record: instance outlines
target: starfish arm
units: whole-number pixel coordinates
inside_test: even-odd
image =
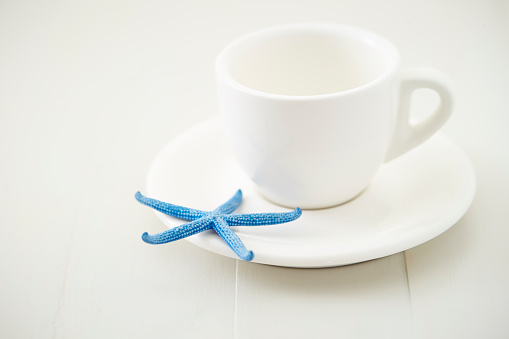
[[[220,206],[213,211],[220,214],[228,214],[234,211],[240,204],[242,200],[242,193],[240,189],[239,189],[232,198],[231,198],[225,203]]]
[[[170,242],[184,238],[193,235],[211,228],[211,224],[212,222],[211,218],[205,218],[196,220],[189,223],[183,224],[170,229],[160,233],[150,235],[146,232],[142,235],[142,239],[147,243],[152,244],[162,244]]]
[[[225,215],[223,216],[225,220],[229,225],[234,226],[250,226],[271,225],[285,223],[295,220],[301,216],[302,212],[300,208],[296,208],[293,212],[275,213],[265,213],[243,214],[237,214]]]
[[[165,214],[178,218],[191,221],[192,220],[196,220],[206,215],[206,212],[198,210],[171,204],[154,199],[149,198],[144,196],[138,191],[135,195],[136,200],[145,205]]]
[[[251,261],[254,257],[253,251],[248,251],[240,239],[231,229],[224,219],[220,218],[215,218],[213,228],[219,235],[229,246],[240,258],[246,261]]]

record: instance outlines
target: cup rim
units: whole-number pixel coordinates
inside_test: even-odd
[[[399,65],[400,59],[400,55],[394,44],[384,37],[378,34],[368,30],[354,26],[331,23],[324,23],[309,22],[305,23],[297,23],[280,25],[258,30],[243,36],[231,42],[223,48],[216,58],[215,66],[217,79],[221,79],[230,86],[240,91],[256,96],[279,100],[302,101],[330,98],[348,95],[362,91],[374,86],[383,81],[396,71]],[[338,30],[363,37],[375,42],[385,50],[385,54],[390,56],[390,63],[385,69],[383,73],[372,80],[362,85],[342,91],[321,94],[303,95],[293,95],[272,93],[254,89],[242,84],[233,78],[228,70],[228,59],[230,55],[238,46],[246,41],[261,35],[284,30],[299,29],[304,28],[318,28],[330,30]]]

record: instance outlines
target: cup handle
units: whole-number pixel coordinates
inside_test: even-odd
[[[391,145],[384,161],[387,162],[405,153],[423,142],[441,128],[451,115],[453,106],[453,101],[452,86],[448,77],[444,74],[433,69],[425,68],[404,69],[401,74],[399,112],[397,118],[395,131]],[[422,121],[416,124],[411,124],[409,120],[411,101],[413,91],[420,88],[428,88],[437,92],[440,97],[440,103],[438,108],[429,116]]]

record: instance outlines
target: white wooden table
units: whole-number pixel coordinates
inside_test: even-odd
[[[197,1],[21,1],[0,1],[0,338],[509,338],[509,109],[509,1],[329,1],[319,0]],[[447,72],[456,84],[457,103],[454,115],[443,130],[470,156],[478,177],[478,190],[472,207],[458,223],[443,235],[406,252],[360,264],[328,269],[290,269],[247,263],[213,254],[183,241],[160,246],[150,246],[140,241],[142,232],[157,233],[165,228],[152,211],[138,204],[132,195],[143,188],[148,167],[158,150],[178,133],[217,113],[214,72],[214,56],[232,39],[259,28],[296,21],[326,21],[362,26],[386,36],[400,49],[405,66],[430,66]],[[427,111],[433,98],[425,92],[417,95],[416,113]]]

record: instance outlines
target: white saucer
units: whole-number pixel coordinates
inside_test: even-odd
[[[442,135],[437,134],[422,145],[403,156],[382,166],[370,185],[359,197],[344,205],[322,210],[305,210],[299,219],[291,223],[269,226],[243,227],[233,227],[248,249],[253,251],[255,255],[253,262],[290,267],[325,267],[345,265],[379,258],[403,251],[423,243],[437,236],[455,224],[469,208],[475,194],[475,175],[469,160],[462,150]],[[260,196],[247,177],[243,174],[230,153],[220,119],[213,119],[199,125],[184,133],[172,141],[158,154],[150,168],[147,180],[147,196],[175,204],[205,210],[212,210],[227,200],[240,188],[244,195],[243,203],[234,213],[280,212],[289,210],[269,202]],[[231,249],[211,230],[187,238],[191,243],[208,250],[228,257],[237,258]],[[172,227],[185,222],[156,212],[166,226]]]

